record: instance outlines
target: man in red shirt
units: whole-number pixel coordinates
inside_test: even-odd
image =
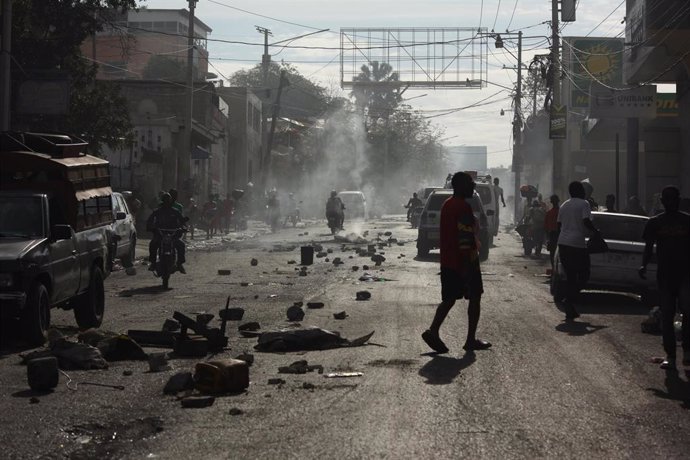
[[[480,305],[483,288],[479,260],[478,223],[467,200],[472,198],[475,185],[470,175],[459,171],[452,178],[453,196],[444,202],[441,211],[440,236],[441,270],[442,301],[437,308],[432,324],[422,335],[423,341],[438,353],[447,353],[448,349],[439,336],[440,327],[458,298],[465,298],[469,300],[468,309],[468,331],[464,349],[468,351],[488,349],[492,344],[476,338],[476,332],[480,315]]]

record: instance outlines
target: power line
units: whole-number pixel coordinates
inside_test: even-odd
[[[506,30],[510,29],[510,27],[512,24],[516,10],[518,3],[519,0],[515,0],[514,7],[512,11],[511,17],[507,27],[506,26]]]
[[[596,30],[605,22],[624,4],[625,4],[626,0],[622,0],[618,6],[612,11],[596,26],[589,32],[584,37],[588,37]]]
[[[496,13],[494,21],[492,28],[492,31],[495,30],[496,23],[498,18],[501,5],[501,0],[498,0],[498,4],[497,6]]]

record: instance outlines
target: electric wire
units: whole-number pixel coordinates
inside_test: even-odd
[[[623,4],[625,4],[626,0],[622,0],[618,5],[618,6],[613,9],[610,13],[589,32],[584,37],[588,37],[596,30],[605,22],[615,13],[618,11]]]

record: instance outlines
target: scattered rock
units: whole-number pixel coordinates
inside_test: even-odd
[[[384,232],[384,235],[387,236],[391,236],[392,234],[392,232],[391,231],[388,231]]]
[[[127,370],[123,371],[122,375],[125,376],[132,376],[133,374],[134,373],[130,370]]]
[[[367,265],[363,265],[362,268],[362,270],[368,270],[371,268]]]
[[[194,389],[194,380],[191,372],[181,372],[171,376],[163,389],[163,393],[167,395],[173,395],[177,393]]]
[[[344,263],[341,259],[340,257],[335,257],[332,263],[335,265],[340,265]]]
[[[258,322],[248,322],[240,325],[238,328],[239,331],[256,331],[262,328]]]
[[[214,314],[208,313],[201,313],[196,315],[196,321],[198,325],[205,327],[207,327],[210,322],[214,317]]]
[[[221,275],[226,276],[231,275],[231,270],[229,269],[220,269],[217,271],[218,275]]]
[[[240,286],[245,287],[249,286],[251,284],[247,282],[242,282],[241,281]]]
[[[287,309],[287,317],[288,321],[300,321],[304,318],[305,314],[303,309],[300,307],[293,305]]]
[[[235,359],[241,360],[246,362],[248,366],[252,365],[254,361],[254,355],[250,353],[246,352],[244,352],[235,357]]]
[[[27,364],[27,377],[29,386],[32,390],[41,391],[51,390],[57,386],[59,381],[58,360],[54,357],[43,357],[30,360]]]
[[[289,260],[288,259],[287,264],[291,264],[290,265],[296,264],[296,261],[294,260]]]
[[[320,253],[319,251],[316,255],[317,258],[321,258],[326,257],[327,253],[322,251]]]
[[[329,254],[333,253],[333,249],[331,248],[329,248],[325,251]]]
[[[347,314],[345,311],[341,311],[343,312],[334,313],[333,315],[334,319],[341,320],[346,319],[348,315]]]
[[[302,387],[304,389],[310,390],[314,390],[316,387],[315,385],[309,382],[303,382]]]
[[[149,367],[150,372],[158,372],[165,371],[170,369],[166,352],[159,352],[157,353],[151,353],[148,355]]]
[[[286,382],[284,379],[280,378],[272,378],[268,380],[268,384],[271,385],[282,385],[286,383]]]
[[[352,266],[352,271],[357,271],[359,270],[359,266]]]
[[[208,407],[213,405],[215,401],[215,397],[211,396],[195,396],[193,397],[189,397],[182,399],[181,403],[183,408],[203,408]]]
[[[245,311],[244,308],[238,307],[233,307],[226,310],[224,309],[219,311],[219,315],[220,319],[228,320],[233,321],[238,321],[242,319]]]
[[[330,263],[330,259],[328,258],[327,257],[324,261],[328,263],[329,261]]]
[[[252,258],[250,262],[250,265],[253,266],[257,266],[258,264],[258,260],[256,258]]]
[[[297,274],[302,277],[305,277],[309,274],[305,271],[301,271]]]
[[[178,321],[171,319],[166,319],[163,324],[162,329],[163,331],[172,332],[178,331],[180,329],[180,325]]]
[[[318,309],[323,308],[325,304],[322,302],[308,302],[307,305],[308,308],[313,309]]]
[[[371,297],[371,293],[368,291],[358,291],[356,294],[356,300],[361,301],[369,300]]]
[[[36,397],[32,397],[29,399],[29,403],[32,404],[36,404],[40,402],[40,400]]]
[[[229,410],[229,415],[235,416],[244,414],[244,411],[236,407],[234,407]]]
[[[293,305],[299,307],[301,307],[305,304],[301,301],[295,301],[293,304]]]
[[[288,366],[279,367],[278,372],[285,374],[305,374],[312,371],[317,370],[319,374],[323,374],[323,366],[319,365],[309,365],[307,360],[300,360],[294,362]]]
[[[371,259],[377,266],[379,265],[387,259],[382,255],[380,254],[375,254],[375,255],[371,257]]]

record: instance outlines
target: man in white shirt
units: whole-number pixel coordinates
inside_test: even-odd
[[[586,244],[586,238],[589,232],[594,233],[599,233],[591,221],[591,208],[589,202],[585,198],[585,189],[581,182],[576,181],[569,183],[569,193],[571,198],[563,203],[559,210],[558,219],[559,232],[558,243],[560,258],[566,273],[567,280],[566,299],[562,301],[566,314],[566,320],[574,319],[580,316],[575,309],[573,303],[580,291],[587,283],[590,273],[590,260]]]

